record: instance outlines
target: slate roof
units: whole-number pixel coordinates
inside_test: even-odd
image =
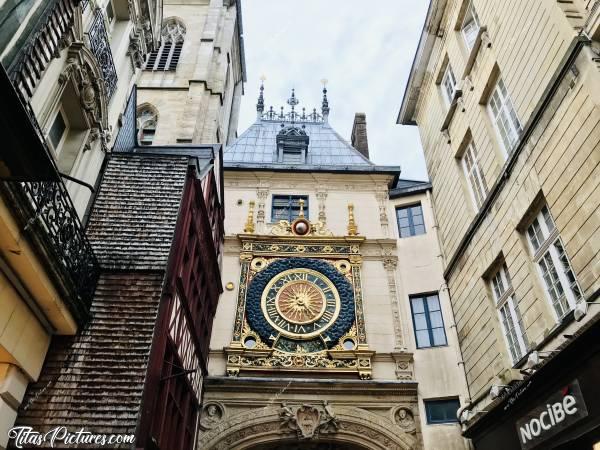
[[[337,171],[399,173],[400,168],[395,166],[377,166],[355,149],[326,122],[309,122],[292,124],[289,120],[268,120],[263,118],[257,120],[230,145],[224,151],[224,165],[226,169],[258,169],[304,171]],[[293,125],[304,130],[310,139],[305,164],[278,163],[276,137],[281,129],[282,122],[286,127]]]
[[[82,428],[95,433],[114,433],[135,434],[153,332],[162,290],[163,273],[104,273],[100,277],[92,305],[92,318],[77,336],[54,336],[38,382],[30,384],[18,414],[17,425],[28,425],[41,432],[63,424],[72,431]],[[129,446],[118,446],[110,448],[129,448]]]
[[[389,198],[396,198],[400,197],[414,194],[426,191],[432,189],[432,184],[428,181],[424,181],[404,179],[398,179],[398,180],[394,188],[390,189],[389,194]]]

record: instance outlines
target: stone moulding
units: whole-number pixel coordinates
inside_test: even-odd
[[[304,372],[317,371],[321,373],[357,373],[361,379],[371,379],[372,373],[372,364],[371,359],[375,352],[367,350],[345,351],[331,351],[315,353],[301,353],[295,354],[282,352],[271,349],[248,350],[241,345],[236,347],[232,346],[225,349],[227,357],[227,375],[232,376],[237,376],[241,373],[262,372],[268,371],[275,372]]]
[[[299,432],[304,436],[303,440],[334,442],[353,442],[367,448],[378,450],[405,450],[418,448],[418,439],[413,433],[408,433],[391,421],[372,412],[359,408],[326,404],[322,405],[303,404],[294,406],[286,403],[256,408],[228,417],[212,429],[199,435],[199,448],[209,450],[226,450],[248,448],[273,442],[297,442]],[[297,424],[298,412],[302,412],[300,418],[306,422],[305,431],[299,430]]]

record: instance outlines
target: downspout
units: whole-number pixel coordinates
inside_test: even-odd
[[[462,366],[468,399],[468,404],[458,410],[457,414],[462,413],[463,410],[472,405],[472,399],[469,384],[467,380],[467,375],[461,347],[456,325],[455,314],[451,297],[451,292],[446,280],[444,281],[445,289],[447,293],[452,313],[452,321],[453,323],[450,328],[453,328],[458,347],[457,351],[458,357],[458,365]],[[439,227],[433,204],[433,199],[431,193],[431,188],[426,191],[427,198],[432,215],[436,232],[436,236],[438,245],[439,255],[441,258],[443,267],[445,267],[445,253],[444,255],[441,239],[439,233]]]

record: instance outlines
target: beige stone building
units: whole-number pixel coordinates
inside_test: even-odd
[[[7,433],[16,417],[28,384],[37,381],[52,338],[58,335],[75,335],[89,319],[90,305],[98,274],[98,265],[83,226],[106,154],[112,146],[120,126],[120,117],[147,52],[154,48],[159,38],[161,1],[91,0],[31,0],[27,1],[0,1],[0,41],[3,142],[0,161],[0,341],[0,448],[6,448],[8,438]]]
[[[236,137],[239,108],[245,76],[240,2],[228,0],[211,1],[207,0],[178,1],[174,0],[164,0],[161,47],[146,61],[138,86],[138,113],[140,132],[139,140],[143,144],[168,145],[190,143],[227,143]]]
[[[458,351],[449,299],[446,293],[428,183],[398,180],[399,167],[375,166],[368,158],[365,115],[358,115],[352,130],[355,149],[335,132],[328,123],[329,105],[325,94],[319,113],[299,113],[298,99],[292,91],[289,112],[266,110],[261,86],[256,122],[225,149],[225,244],[222,279],[226,289],[221,298],[213,326],[205,402],[200,419],[199,447],[226,449],[275,448],[468,449],[455,417],[460,402],[467,400],[463,370],[456,364]]]
[[[461,411],[466,436],[472,438],[476,448],[487,449],[532,448],[589,449],[599,441],[597,408],[599,309],[595,303],[600,289],[600,227],[598,176],[600,158],[598,40],[600,4],[596,1],[571,1],[433,0],[430,5],[397,122],[418,127],[432,184],[432,198],[444,262],[444,272],[455,318],[470,398]],[[559,421],[540,410],[564,398],[576,403],[578,413]]]

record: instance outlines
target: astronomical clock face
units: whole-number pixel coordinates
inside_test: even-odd
[[[309,339],[319,336],[334,324],[339,314],[340,308],[340,297],[337,289],[331,280],[318,271],[302,268],[285,270],[272,278],[267,285],[262,295],[261,308],[265,317],[272,327],[284,336],[300,339]]]
[[[321,260],[309,258],[286,258],[273,261],[264,269],[257,273],[249,286],[246,304],[246,317],[252,331],[258,335],[265,344],[280,351],[294,353],[306,353],[323,351],[337,344],[340,339],[351,327],[355,319],[355,311],[353,287],[346,277],[331,264]]]

